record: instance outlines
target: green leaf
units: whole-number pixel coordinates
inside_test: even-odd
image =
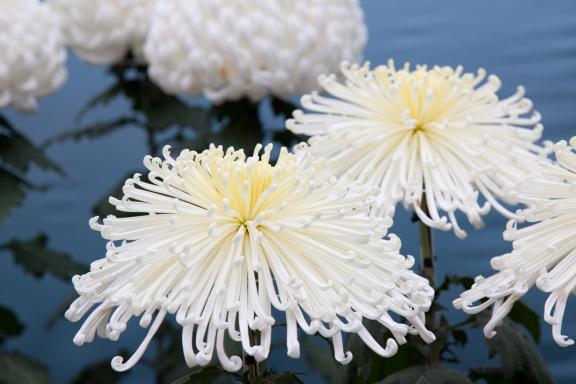
[[[113,132],[123,127],[132,125],[140,126],[143,124],[137,119],[129,117],[120,117],[109,120],[97,122],[75,130],[69,131],[47,139],[43,144],[43,146],[49,146],[59,142],[70,140],[93,139]]]
[[[17,336],[24,330],[24,326],[19,320],[15,313],[13,313],[9,308],[0,305],[0,345],[6,341],[10,337]]]
[[[285,129],[280,131],[274,132],[272,136],[273,140],[286,147],[290,149],[295,145],[303,141],[305,141],[305,137],[301,135],[297,135]]]
[[[41,278],[47,273],[64,280],[68,280],[74,275],[86,272],[89,269],[84,265],[75,261],[67,254],[49,249],[47,245],[48,239],[45,234],[41,234],[31,240],[22,241],[18,240],[13,240],[1,246],[0,250],[8,250],[13,254],[14,260],[17,264],[21,265],[24,270],[37,278]]]
[[[299,108],[297,106],[290,102],[276,97],[272,97],[271,102],[271,106],[273,113],[277,116],[284,117],[284,119],[290,118],[295,110]]]
[[[0,225],[5,220],[13,207],[21,204],[25,196],[25,190],[26,184],[25,180],[13,173],[3,169],[0,166],[0,191],[2,191],[0,194]]]
[[[432,366],[423,366],[411,367],[395,373],[394,374],[379,382],[379,384],[473,384],[468,377],[453,369],[440,365],[434,365]]]
[[[303,384],[303,381],[298,377],[298,373],[291,372],[287,372],[279,374],[272,370],[268,372],[265,372],[262,376],[258,377],[253,381],[249,384]]]
[[[208,366],[196,372],[186,376],[173,382],[173,384],[197,384],[214,383],[219,382],[224,378],[228,376],[234,376],[234,374],[228,372],[219,367],[213,366]]]
[[[118,211],[113,205],[109,203],[109,198],[114,197],[118,199],[122,199],[123,195],[122,189],[124,185],[126,180],[133,177],[136,172],[129,172],[105,194],[96,202],[92,209],[93,214],[102,217],[106,217],[109,215],[113,215],[117,217],[130,217],[139,215],[138,213]]]
[[[474,282],[474,280],[472,277],[456,275],[449,275],[445,277],[445,278],[442,284],[437,288],[437,292],[448,291],[452,285],[458,285],[466,290],[470,289]]]
[[[117,82],[94,97],[80,110],[76,117],[76,121],[82,120],[86,113],[98,106],[106,106],[116,98],[122,94],[122,83]]]
[[[456,345],[459,345],[463,347],[467,344],[468,340],[468,337],[465,331],[461,329],[456,328],[452,328],[451,331],[452,336]]]
[[[0,355],[0,383],[5,384],[51,384],[52,382],[49,376],[47,367],[44,365],[18,352],[12,352]]]
[[[7,118],[5,118],[1,113],[0,115],[0,127],[2,127],[9,131],[14,132],[15,130],[15,129],[11,123],[9,122]]]
[[[232,146],[238,149],[243,148],[246,152],[251,152],[255,145],[264,141],[264,133],[259,114],[259,105],[245,99],[224,103],[220,105],[213,106],[210,111],[217,124],[220,129],[210,135],[208,140],[217,145],[222,145],[225,147]]]
[[[382,357],[373,353],[362,341],[356,334],[349,336],[348,345],[354,356],[354,360],[349,364],[350,368],[355,368],[355,377],[360,379],[367,383],[373,383],[401,370],[411,367],[420,365],[426,363],[426,358],[423,347],[423,342],[418,337],[411,335],[407,335],[407,343],[399,346],[398,352],[394,356],[387,358]],[[378,340],[380,344],[385,345],[387,339],[391,337],[390,332],[383,332],[377,333],[376,330],[370,330],[371,334]]]
[[[154,131],[160,131],[173,126],[178,126],[193,127],[199,131],[203,131],[210,128],[211,124],[210,114],[204,108],[196,107],[190,107],[174,97],[164,95],[157,98],[152,102],[142,111],[148,119],[148,123]]]
[[[113,370],[108,360],[88,366],[84,368],[76,375],[72,381],[72,384],[114,384],[125,378],[126,374],[117,372]]]
[[[525,327],[532,337],[537,344],[539,343],[541,338],[540,317],[539,315],[524,303],[521,301],[517,301],[508,315],[508,318],[516,323],[521,325]]]
[[[320,374],[328,383],[335,384],[344,384],[348,382],[348,376],[347,367],[336,362],[330,350],[326,348],[321,347],[314,338],[304,338],[301,342],[306,360],[312,369]]]
[[[19,133],[9,125],[10,128],[0,133],[0,162],[5,167],[9,167],[22,173],[27,172],[31,164],[36,164],[40,169],[56,172],[64,176],[64,171],[54,162],[47,157],[42,150],[37,147],[23,135]]]
[[[181,345],[182,340],[181,329],[168,322],[164,322],[159,329],[154,339],[156,345],[154,358],[149,361],[149,365],[154,369],[156,376],[156,384],[186,383],[189,375],[201,371],[198,368],[192,369],[187,366],[182,358]]]
[[[502,372],[500,376],[511,382],[520,382],[526,384],[546,384],[553,383],[553,380],[536,345],[521,331],[517,327],[512,321],[505,318],[501,325],[496,329],[497,333],[493,338],[487,340],[490,357],[499,356],[501,364],[500,365]],[[489,316],[482,313],[478,315],[478,326],[485,324]],[[492,381],[489,383],[496,383],[499,381]]]

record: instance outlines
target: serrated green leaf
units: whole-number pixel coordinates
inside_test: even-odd
[[[235,377],[235,374],[226,371],[219,367],[213,366],[208,366],[198,371],[174,381],[172,384],[199,384],[212,383],[216,384],[221,382],[220,380],[224,379],[227,377],[231,378]]]
[[[109,359],[83,368],[72,380],[72,384],[114,384],[125,378],[126,373],[120,373],[112,369]]]
[[[16,131],[4,117],[0,126],[6,128],[3,133],[0,129],[0,165],[23,173],[27,172],[31,164],[36,164],[40,169],[56,172],[64,176],[64,171],[54,162],[47,157],[42,150],[35,145],[23,135]]]
[[[82,108],[78,113],[76,117],[76,121],[80,121],[85,115],[89,111],[98,106],[106,106],[116,98],[122,94],[122,83],[117,82],[112,85],[100,93],[95,96],[86,104]]]
[[[458,285],[466,290],[470,288],[474,282],[474,278],[467,276],[453,275],[449,275],[445,277],[445,278],[442,284],[437,288],[437,292],[447,291],[453,285]]]
[[[43,146],[49,146],[55,143],[71,140],[92,139],[111,133],[123,127],[133,125],[138,126],[142,124],[138,119],[127,117],[120,117],[109,120],[97,122],[84,127],[63,133],[48,139],[43,143]]]
[[[380,381],[379,384],[473,384],[468,377],[453,369],[440,365],[434,365],[432,366],[423,366],[411,367],[395,373]]]
[[[320,374],[328,383],[337,384],[344,384],[348,382],[349,373],[346,366],[343,366],[335,361],[330,350],[322,347],[312,338],[304,338],[301,342],[301,344],[306,360],[312,369]]]
[[[501,364],[502,376],[509,382],[521,382],[525,384],[552,384],[553,380],[542,357],[535,344],[522,332],[517,327],[510,319],[504,319],[501,325],[496,329],[497,333],[493,338],[487,340],[490,357],[499,356]],[[483,326],[488,319],[488,315],[480,313],[477,320],[479,326]]]
[[[271,106],[273,113],[277,116],[283,117],[286,119],[291,117],[293,113],[298,107],[289,101],[283,100],[277,97],[271,97]]]
[[[521,301],[517,301],[512,308],[508,315],[508,318],[516,323],[521,325],[525,327],[532,337],[537,344],[540,342],[541,335],[540,320],[540,316],[534,311],[524,303]]]
[[[468,340],[468,337],[465,331],[461,329],[456,329],[452,328],[451,331],[452,336],[456,345],[459,345],[463,347],[467,344]]]
[[[148,119],[148,123],[154,131],[160,131],[173,126],[182,126],[195,128],[198,131],[208,131],[211,125],[210,115],[204,108],[196,107],[190,107],[174,97],[164,95],[159,97],[142,111]]]
[[[0,167],[0,191],[2,191],[0,194],[0,225],[5,221],[12,208],[21,204],[25,196],[25,180],[9,171],[5,170]]]
[[[252,381],[250,384],[303,384],[303,381],[298,377],[298,373],[290,372],[285,372],[281,374],[278,374],[272,371],[261,376]]]
[[[10,337],[17,336],[24,330],[24,326],[19,320],[15,313],[11,311],[8,307],[2,306],[0,304],[0,345],[4,342]]]
[[[7,354],[0,355],[0,383],[5,384],[51,384],[52,382],[49,376],[47,367],[29,357],[18,352],[5,353]]]
[[[73,275],[83,273],[88,270],[87,266],[75,261],[67,254],[55,251],[48,248],[48,239],[45,234],[41,234],[31,240],[13,240],[1,246],[0,250],[6,250],[12,253],[14,261],[22,267],[26,272],[31,274],[37,278],[42,278],[46,273],[65,280],[69,280]]]
[[[124,185],[126,180],[133,177],[136,172],[129,172],[123,177],[106,193],[98,200],[92,208],[93,214],[102,217],[106,217],[109,215],[113,215],[117,217],[130,217],[139,215],[138,213],[126,212],[116,210],[114,206],[111,204],[109,202],[110,197],[114,197],[118,199],[122,199],[123,195],[122,189]]]

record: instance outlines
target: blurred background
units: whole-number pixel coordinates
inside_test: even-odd
[[[0,225],[0,323],[6,327],[0,333],[1,351],[18,351],[44,366],[30,365],[30,383],[47,382],[46,373],[54,383],[171,383],[181,372],[183,360],[177,333],[166,329],[145,355],[144,361],[124,375],[113,374],[108,368],[110,359],[121,351],[135,351],[146,331],[131,326],[117,343],[99,339],[80,348],[71,342],[79,326],[63,319],[63,309],[75,294],[69,278],[103,255],[105,242],[87,226],[91,216],[111,213],[107,197],[117,195],[124,179],[141,168],[144,155],[158,152],[164,144],[201,150],[211,142],[250,149],[258,142],[273,142],[290,145],[297,141],[283,129],[283,121],[298,104],[298,97],[282,101],[271,96],[256,104],[244,99],[215,106],[202,98],[168,96],[149,82],[141,66],[122,63],[112,66],[88,65],[71,52],[67,62],[69,78],[59,90],[41,99],[36,113],[24,114],[9,108],[0,112],[13,128],[37,147],[35,151],[15,141],[0,144],[0,151],[12,151],[32,165],[24,171],[26,183],[14,188],[10,180],[0,180],[0,211],[9,212]],[[473,73],[480,67],[502,78],[502,97],[513,93],[518,85],[524,85],[537,110],[543,115],[544,139],[555,141],[576,135],[576,2],[569,0],[495,0],[473,1],[447,0],[365,0],[361,2],[369,35],[363,58],[376,65],[393,58],[398,64],[408,61],[415,64],[462,66]],[[576,382],[576,347],[560,348],[552,339],[550,327],[541,320],[545,295],[534,289],[523,300],[538,316],[527,310],[517,329],[534,346],[533,350],[518,344],[487,346],[480,328],[468,328],[465,335],[451,335],[456,341],[455,358],[445,364],[467,375],[474,367],[500,367],[502,358],[519,370],[542,369],[547,380],[566,384]],[[490,273],[489,259],[511,249],[501,236],[506,220],[491,212],[482,231],[469,228],[467,240],[459,240],[451,233],[434,232],[439,282],[447,275],[472,276]],[[284,334],[281,330],[268,365],[279,371],[304,372],[300,379],[306,383],[342,382],[343,371],[316,357],[332,355],[324,343],[313,341],[306,344],[305,356],[296,361],[285,356]],[[411,213],[399,208],[392,231],[402,237],[404,254],[419,255],[418,225],[411,222]],[[463,321],[467,316],[452,309],[450,303],[464,288],[454,283],[442,295],[439,303],[448,309],[444,314],[451,323]],[[576,313],[569,303],[564,322],[564,334],[576,336]],[[513,382],[483,378],[477,382]],[[117,84],[124,84],[113,93],[105,93]],[[383,373],[373,376],[382,380]]]

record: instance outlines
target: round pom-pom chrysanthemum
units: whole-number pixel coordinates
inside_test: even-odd
[[[343,64],[341,69],[347,81],[341,84],[334,75],[320,77],[318,81],[331,98],[313,94],[302,97],[302,105],[312,112],[295,111],[293,119],[287,121],[287,128],[294,132],[313,136],[309,141],[312,153],[330,160],[328,169],[336,175],[346,175],[380,189],[380,194],[374,211],[375,215],[393,215],[397,202],[403,202],[406,208],[414,209],[421,220],[432,227],[444,230],[452,229],[460,239],[466,235],[456,220],[455,211],[462,211],[476,228],[484,225],[481,216],[487,213],[492,206],[507,217],[514,218],[514,214],[499,203],[499,199],[510,204],[516,203],[509,194],[526,174],[534,170],[538,160],[548,151],[534,144],[541,136],[540,115],[535,112],[529,115],[533,104],[524,97],[524,89],[520,87],[512,97],[500,100],[496,93],[500,87],[500,80],[494,76],[485,77],[484,69],[475,74],[463,73],[462,68],[417,66],[413,71],[408,64],[398,70],[391,61],[388,65],[370,70],[368,64],[363,66]],[[420,208],[422,193],[426,192],[429,215]],[[481,205],[478,200],[480,194],[487,200]]]
[[[56,17],[45,5],[36,0],[5,0],[0,2],[0,108],[10,105],[21,110],[34,110],[37,105],[37,97],[47,95],[62,85],[68,75],[65,68],[66,52],[59,23]]]
[[[424,312],[429,308],[433,292],[427,280],[410,271],[414,258],[399,255],[400,240],[392,235],[383,239],[392,220],[369,218],[366,207],[370,203],[371,188],[353,186],[345,180],[318,180],[315,162],[303,153],[292,155],[283,148],[275,165],[269,163],[271,145],[259,156],[260,146],[250,158],[241,151],[212,146],[202,153],[184,151],[174,160],[166,147],[164,151],[165,160],[147,157],[144,162],[150,172],[146,182],[139,174],[125,183],[123,200],[110,199],[118,210],[142,215],[126,218],[106,217],[101,224],[94,217],[90,225],[109,240],[106,257],[93,263],[90,272],[72,279],[79,296],[66,313],[68,320],[77,321],[96,305],[73,340],[78,344],[91,341],[96,335],[114,340],[124,331],[130,318],[139,315],[141,326],[151,328],[135,354],[125,363],[117,356],[111,363],[116,370],[127,370],[137,362],[167,313],[173,314],[183,329],[182,341],[185,360],[189,366],[209,364],[215,350],[222,366],[229,371],[238,370],[243,364],[238,356],[229,357],[224,349],[225,334],[242,345],[244,352],[261,362],[269,353],[273,324],[272,308],[285,312],[288,356],[299,357],[298,327],[308,334],[318,333],[333,340],[335,358],[342,363],[350,362],[352,354],[343,350],[342,332],[356,333],[372,350],[383,356],[393,355],[408,333],[417,333],[429,343],[435,337],[424,327]],[[375,320],[390,330],[393,337],[383,347],[374,340],[363,324],[364,318]],[[261,342],[252,344],[249,332],[259,332]],[[410,325],[398,322],[390,315],[403,316]]]
[[[565,336],[561,332],[563,318],[568,298],[573,293],[576,286],[576,155],[574,151],[576,144],[576,136],[571,141],[571,149],[564,140],[556,144],[555,149],[558,165],[544,164],[545,174],[550,178],[530,179],[519,189],[520,198],[526,201],[531,207],[522,212],[530,224],[519,229],[516,222],[510,221],[504,235],[505,239],[513,241],[513,250],[508,254],[492,259],[491,266],[499,272],[487,278],[478,277],[471,289],[463,293],[460,298],[454,301],[454,305],[468,313],[476,313],[493,306],[492,317],[483,330],[487,338],[496,334],[494,329],[510,311],[515,303],[535,284],[540,290],[551,293],[546,301],[544,318],[546,322],[552,325],[552,331],[555,341],[562,346],[573,345],[574,341]]]
[[[148,29],[148,21],[152,0],[108,0],[104,1],[82,0],[49,0],[49,4],[55,11],[60,16],[67,43],[81,59],[92,64],[111,64],[122,59],[131,51],[137,58],[142,58],[142,49]]]
[[[367,38],[367,34],[362,12],[357,0],[292,0],[288,1],[250,0],[199,0],[191,2],[186,0],[158,1],[151,16],[150,32],[144,49],[150,65],[149,74],[166,92],[174,94],[203,95],[215,102],[219,102],[247,97],[254,101],[264,98],[269,93],[284,98],[309,92],[317,88],[316,77],[322,73],[329,73],[337,69],[342,60],[359,60]]]

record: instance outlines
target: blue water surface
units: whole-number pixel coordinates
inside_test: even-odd
[[[575,135],[576,111],[576,2],[572,0],[489,0],[479,1],[457,0],[364,0],[363,6],[370,35],[364,58],[374,64],[384,63],[391,57],[399,64],[408,61],[415,64],[463,65],[469,72],[481,67],[502,78],[502,96],[513,93],[518,85],[524,85],[537,110],[542,113],[546,139],[555,141]],[[42,231],[48,234],[51,247],[69,253],[86,264],[104,255],[104,242],[87,226],[93,204],[130,170],[140,168],[143,156],[148,152],[145,133],[135,128],[127,128],[96,140],[63,143],[49,147],[48,154],[67,171],[66,178],[33,170],[30,177],[37,182],[50,182],[53,186],[48,193],[30,193],[21,207],[14,210],[6,223],[0,229],[0,243],[13,238],[27,239]],[[56,383],[68,382],[85,364],[112,358],[121,346],[133,352],[145,333],[138,327],[133,327],[116,343],[99,340],[79,348],[71,343],[78,326],[63,320],[47,331],[44,324],[64,300],[74,294],[72,286],[48,276],[38,281],[23,273],[5,252],[0,259],[0,302],[14,309],[27,326],[23,335],[9,342],[8,347],[23,350],[47,364]],[[17,127],[36,143],[76,127],[75,115],[92,96],[112,81],[103,68],[86,65],[72,56],[69,62],[70,79],[58,92],[43,99],[36,114],[24,116],[9,110],[7,115]],[[501,238],[506,219],[492,212],[486,219],[486,228],[480,231],[470,229],[466,241],[457,240],[452,233],[437,233],[438,274],[455,273],[463,275],[489,274],[489,258],[509,251],[510,245]],[[552,340],[550,327],[542,322],[543,337],[539,349],[558,383],[576,383],[576,347],[560,348]],[[402,238],[404,253],[418,255],[418,233],[416,224],[409,223],[410,214],[399,208],[393,231]],[[487,363],[481,330],[476,330],[461,357],[468,365]],[[304,361],[285,358],[283,346],[273,353],[270,363],[279,370],[307,370]],[[130,107],[126,102],[117,102],[90,113],[86,121],[96,121],[119,115]],[[140,363],[123,383],[153,383],[153,372]],[[576,337],[576,307],[572,299],[565,316],[564,333]],[[528,304],[541,315],[545,296],[535,290],[526,296]],[[322,383],[322,378],[313,374],[304,379],[307,383]],[[444,299],[446,306],[458,293],[454,291]],[[461,315],[453,311],[451,318],[458,319]]]

